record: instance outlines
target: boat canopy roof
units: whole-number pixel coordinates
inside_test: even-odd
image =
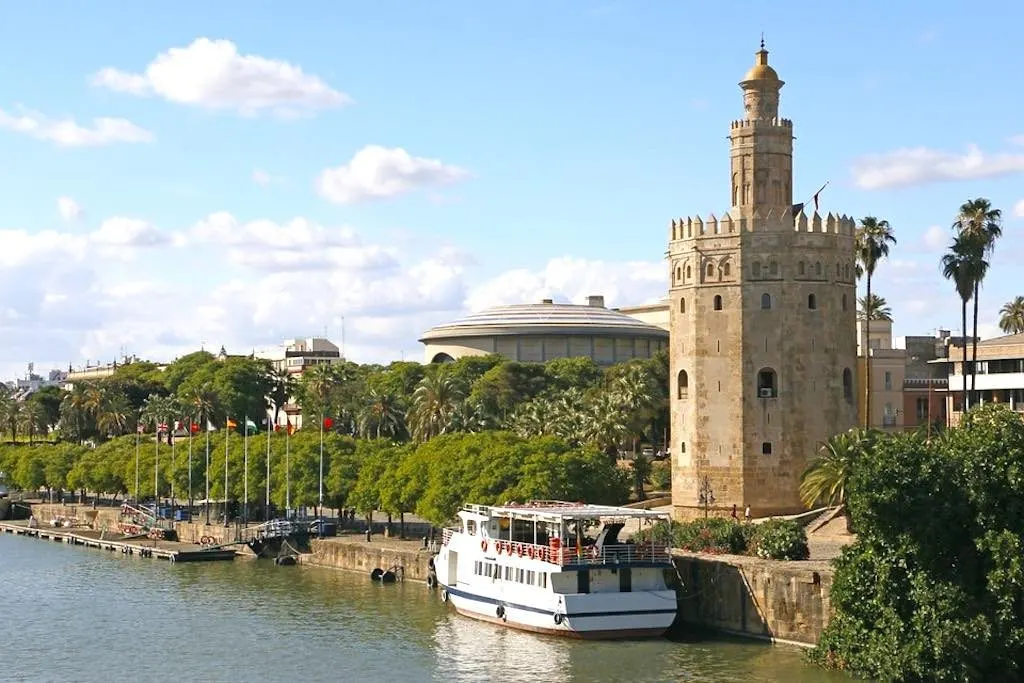
[[[569,520],[640,519],[654,521],[668,521],[672,516],[666,512],[631,508],[560,501],[530,501],[526,503],[508,503],[499,506],[465,505],[460,514],[476,518],[490,518],[497,517],[536,521],[557,522]]]

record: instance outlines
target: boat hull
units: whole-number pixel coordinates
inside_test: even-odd
[[[655,638],[663,636],[672,624],[676,615],[674,595],[670,598],[661,592],[644,595],[640,593],[625,594],[633,598],[629,607],[620,604],[619,608],[602,610],[584,609],[578,598],[584,596],[568,596],[567,605],[556,611],[525,605],[521,605],[470,593],[463,589],[454,589],[440,584],[442,596],[451,602],[456,612],[463,616],[514,629],[549,635],[579,639],[599,640]],[[664,606],[664,600],[672,600],[671,607]],[[640,605],[637,598],[647,598]]]

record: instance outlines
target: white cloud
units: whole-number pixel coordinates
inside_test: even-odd
[[[266,171],[259,169],[254,169],[252,173],[252,180],[257,184],[265,187],[271,183],[271,176]]]
[[[491,306],[524,303],[534,303],[546,298],[584,304],[588,295],[604,295],[606,306],[617,307],[655,302],[667,295],[667,268],[663,261],[614,262],[596,261],[571,257],[552,258],[542,270],[519,269],[507,271],[476,287],[466,301],[470,310],[480,310]]]
[[[887,153],[862,157],[854,162],[852,172],[856,185],[864,189],[883,189],[903,187],[941,181],[979,179],[1024,172],[1024,152],[996,152],[988,155],[975,145],[969,145],[965,153],[961,154],[923,147],[902,149]]]
[[[1019,217],[1024,217],[1024,198],[1016,203],[1013,210],[1014,216]]]
[[[72,198],[67,196],[58,197],[57,203],[58,211],[63,221],[71,223],[76,222],[82,217],[83,213],[81,206]]]
[[[64,147],[95,147],[118,143],[141,143],[150,142],[155,139],[152,133],[123,118],[102,117],[93,119],[91,125],[81,126],[71,118],[59,119],[51,119],[40,113],[26,110],[14,115],[0,109],[0,127],[17,132]]]
[[[1009,142],[1012,144],[1024,146],[1024,135],[1016,135],[1009,138]]]
[[[143,220],[116,216],[103,221],[96,231],[90,234],[90,238],[95,244],[110,247],[153,247],[167,244],[172,241],[170,236],[162,232],[155,226]]]
[[[323,170],[317,179],[317,188],[321,195],[330,201],[339,204],[348,204],[367,200],[393,197],[420,188],[433,187],[453,183],[468,177],[470,172],[457,166],[446,164],[438,159],[412,156],[403,148],[387,148],[377,145],[368,145],[361,149],[344,165]]]
[[[172,48],[156,56],[143,73],[128,73],[108,66],[92,76],[91,83],[95,86],[140,96],[155,95],[175,103],[211,109],[229,109],[248,115],[266,111],[288,116],[319,110],[341,107],[351,103],[350,96],[331,87],[319,77],[305,72],[298,66],[282,60],[241,53],[233,42],[221,39],[213,40],[204,37],[194,40],[189,46]]]
[[[928,228],[922,237],[923,242],[925,247],[930,250],[940,250],[946,247],[951,238],[950,231],[937,225],[933,225]]]

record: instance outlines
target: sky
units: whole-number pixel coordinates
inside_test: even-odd
[[[980,300],[983,337],[996,336],[999,307],[1024,290],[1018,269],[1024,255],[1024,136],[1018,43],[1024,5],[1010,2],[854,3],[710,3],[626,0],[506,3],[305,2],[289,8],[264,0],[160,4],[58,1],[7,6],[0,28],[0,379],[23,375],[29,361],[40,371],[112,360],[124,353],[164,362],[201,347],[238,353],[265,350],[288,338],[328,335],[357,363],[423,358],[419,334],[435,325],[488,306],[552,299],[582,303],[588,294],[603,294],[611,307],[654,302],[667,294],[666,240],[672,217],[725,212],[729,202],[728,123],[743,114],[739,80],[751,65],[763,31],[773,65],[784,81],[780,112],[795,123],[795,202],[808,198],[827,181],[820,210],[888,219],[899,241],[876,274],[874,289],[889,300],[898,336],[959,328],[959,301],[937,266],[960,203],[982,195],[1003,211],[1004,226]],[[963,27],[985,22],[981,42],[963,40]]]

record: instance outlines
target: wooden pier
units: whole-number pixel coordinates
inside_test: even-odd
[[[145,538],[131,537],[124,537],[117,532],[98,531],[90,529],[61,528],[46,526],[30,527],[27,521],[0,522],[0,531],[7,533],[99,549],[140,557],[162,559],[172,562],[193,562],[231,560],[237,555],[235,550],[223,547],[214,549],[198,548],[194,545],[170,541],[156,541]]]

